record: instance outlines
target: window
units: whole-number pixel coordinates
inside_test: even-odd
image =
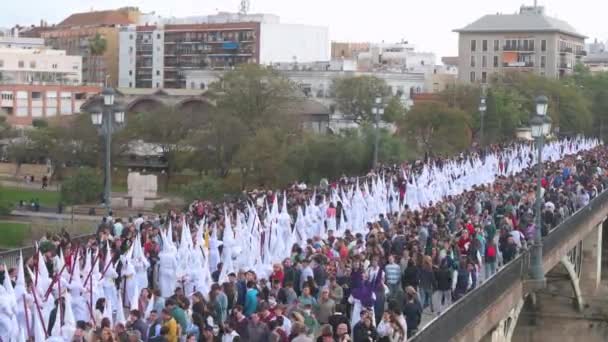
[[[3,100],[13,100],[13,96],[12,92],[5,91],[0,94],[0,98]]]
[[[18,61],[18,67],[20,68],[24,68],[24,61]]]
[[[530,51],[534,51],[535,49],[535,42],[534,40],[530,40],[529,43],[529,45]]]
[[[542,55],[544,56],[541,56],[541,62],[540,60],[541,68],[545,68],[546,66],[546,56]]]
[[[499,51],[499,47],[500,41],[498,40],[494,40],[494,51]]]
[[[476,51],[476,40],[471,40],[470,44],[471,48],[471,51],[474,51],[472,52]]]
[[[56,64],[52,64],[52,69],[57,69],[58,67],[58,65]]]
[[[483,55],[485,56],[482,56],[482,68],[486,68],[487,66],[487,56]]]
[[[158,81],[156,84],[156,88],[160,88],[160,84]]]
[[[132,46],[130,46],[129,49],[129,54],[132,54],[134,50]]]
[[[499,60],[498,56],[493,56],[493,65],[495,68],[499,67]]]
[[[133,40],[134,38],[133,34],[130,34],[129,37],[130,40]]]
[[[482,51],[487,52],[488,48],[488,41],[486,40],[482,40]]]
[[[4,65],[4,61],[2,60],[0,60],[0,67],[3,67]]]
[[[160,70],[156,70],[156,75],[159,76],[160,76]]]
[[[486,83],[487,81],[487,74],[486,72],[482,72],[481,81],[481,83]]]
[[[471,56],[470,65],[471,67],[475,67],[475,56]]]
[[[132,82],[129,82],[129,88],[132,88],[133,86]]]
[[[473,71],[471,71],[470,74],[470,80],[471,82],[475,82],[476,78],[475,76],[475,72]]]
[[[36,62],[34,61],[30,61],[29,66],[30,64],[30,68],[35,69],[36,67]]]
[[[132,70],[129,70],[129,76],[132,76],[133,72]]]
[[[159,32],[157,35],[157,39],[161,39],[161,35]]]
[[[76,93],[74,94],[75,100],[86,100],[86,93],[82,92],[78,93]]]
[[[546,51],[547,47],[547,41],[545,40],[541,40],[541,51],[544,51],[542,52]]]
[[[205,89],[205,83],[200,83],[200,89]]]
[[[31,95],[32,100],[41,100],[42,98],[42,93],[40,92],[32,92]]]

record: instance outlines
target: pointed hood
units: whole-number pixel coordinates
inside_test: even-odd
[[[118,306],[116,309],[116,324],[120,323],[124,325],[126,324],[126,320],[124,310],[123,305],[118,305]],[[118,291],[118,303],[122,303],[122,300],[121,291]]]

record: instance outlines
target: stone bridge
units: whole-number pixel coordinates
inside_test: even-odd
[[[530,270],[530,254],[526,251],[504,267],[496,274],[454,304],[447,310],[430,322],[409,340],[414,342],[456,341],[510,342],[526,299],[534,303],[536,299],[535,290],[528,281]],[[593,297],[600,286],[602,259],[602,228],[608,213],[608,191],[605,191],[580,210],[552,230],[543,240],[543,267],[546,274],[557,266],[564,267],[571,282],[578,310],[583,311],[586,296]]]

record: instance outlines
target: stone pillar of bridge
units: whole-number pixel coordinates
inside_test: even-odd
[[[601,280],[602,254],[602,246],[603,222],[602,222],[590,232],[588,236],[583,241],[583,254],[582,267],[580,277],[580,285],[584,296],[594,296],[599,288]]]

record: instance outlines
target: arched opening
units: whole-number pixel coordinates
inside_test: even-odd
[[[161,101],[155,98],[151,97],[142,97],[134,100],[127,104],[125,111],[128,115],[138,113],[146,113],[151,112],[156,110],[165,105]]]
[[[213,105],[206,100],[202,98],[198,97],[193,97],[182,100],[175,105],[175,109],[189,115],[195,124],[197,122],[201,124],[204,124],[209,121],[211,113],[212,113]]]

